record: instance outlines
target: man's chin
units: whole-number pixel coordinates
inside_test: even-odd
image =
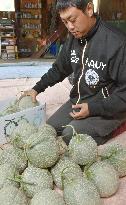
[[[73,34],[74,37],[78,39],[82,37],[83,35],[78,33],[77,34]]]

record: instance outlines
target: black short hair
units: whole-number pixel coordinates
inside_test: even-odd
[[[57,12],[59,12],[70,7],[75,7],[79,9],[84,11],[86,7],[89,2],[94,2],[91,0],[57,0],[56,7]]]

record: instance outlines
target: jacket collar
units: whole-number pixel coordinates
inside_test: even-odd
[[[84,45],[85,44],[85,40],[89,41],[93,36],[96,32],[99,26],[101,18],[98,16],[96,16],[96,24],[94,26],[86,35],[79,39],[78,40],[81,45]]]

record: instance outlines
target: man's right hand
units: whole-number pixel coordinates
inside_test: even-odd
[[[35,103],[37,101],[36,98],[37,94],[38,96],[38,92],[33,89],[25,91],[22,92],[24,93],[20,96],[19,100],[25,96],[31,96],[32,97],[32,101]]]

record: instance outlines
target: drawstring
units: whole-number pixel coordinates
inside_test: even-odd
[[[87,45],[87,41],[85,40],[86,41],[85,45],[83,49],[82,58],[82,64],[83,68],[82,66],[82,72],[79,78],[78,83],[78,92],[79,96],[77,101],[76,104],[78,104],[80,100],[80,87],[79,89],[80,85],[79,87],[81,79],[82,78],[85,66],[84,62],[84,58]]]

